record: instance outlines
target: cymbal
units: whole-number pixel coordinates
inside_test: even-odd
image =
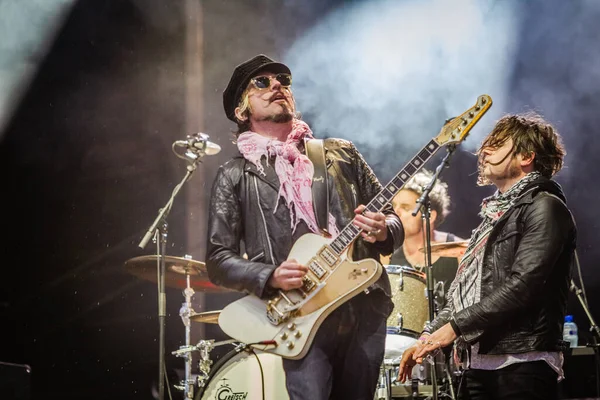
[[[205,263],[188,258],[171,256],[165,256],[165,284],[167,287],[183,289],[187,288],[187,281],[186,276],[190,275],[190,287],[196,291],[207,292],[227,292],[228,290],[222,287],[214,285],[209,281]],[[157,255],[148,255],[131,258],[125,262],[125,268],[127,272],[139,278],[157,283]]]
[[[190,316],[190,320],[194,321],[195,322],[200,322],[214,324],[218,324],[218,318],[222,310],[219,310],[215,311],[209,311],[200,313],[196,313],[195,315]]]
[[[446,257],[457,258],[461,258],[464,254],[470,241],[466,240],[464,241],[447,242],[433,243],[431,245],[431,255],[434,256]],[[426,251],[423,247],[418,250],[423,253]]]

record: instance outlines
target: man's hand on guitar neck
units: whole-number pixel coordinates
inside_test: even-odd
[[[368,211],[362,214],[366,207],[363,205],[359,205],[354,211],[356,215],[354,219],[354,225],[363,230],[364,231],[360,233],[364,240],[370,243],[374,243],[377,241],[386,241],[388,233],[386,223],[386,215],[380,212],[376,213]]]
[[[278,289],[288,290],[300,288],[302,285],[302,279],[308,271],[307,267],[298,263],[295,259],[288,259],[275,269],[275,270],[269,279],[268,284],[272,287]]]

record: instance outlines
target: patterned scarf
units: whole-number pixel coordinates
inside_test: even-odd
[[[521,194],[523,189],[542,175],[538,172],[534,171],[525,176],[504,193],[497,192],[491,196],[483,199],[479,215],[483,219],[479,226],[473,232],[469,244],[461,261],[458,268],[457,275],[461,273],[463,269],[470,265],[475,256],[484,248],[490,233],[498,220],[503,215],[512,207]]]
[[[262,175],[266,175],[260,159],[264,156],[268,164],[269,157],[275,157],[275,170],[280,182],[278,197],[282,197],[290,211],[292,232],[296,230],[300,220],[304,221],[312,232],[319,233],[319,228],[314,212],[311,187],[314,173],[314,167],[310,159],[299,150],[300,143],[306,138],[313,138],[312,131],[306,123],[295,118],[292,122],[292,129],[285,142],[272,139],[251,131],[240,134],[237,141],[238,148],[245,159],[254,164]],[[335,218],[329,213],[328,224],[329,233],[335,237],[338,233]]]

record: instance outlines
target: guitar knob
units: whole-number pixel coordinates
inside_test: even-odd
[[[474,116],[474,112],[472,111],[470,112],[469,113],[469,117],[473,118]]]
[[[296,338],[300,338],[302,335],[301,330],[300,332],[299,330],[295,332],[294,335]]]
[[[292,341],[288,341],[286,345],[289,350],[290,348],[290,350],[294,348],[294,343]]]
[[[285,332],[280,335],[280,336],[282,340],[286,340],[288,338],[288,334]]]
[[[289,323],[291,324],[288,324],[287,328],[292,331],[296,328],[296,325],[293,323]]]

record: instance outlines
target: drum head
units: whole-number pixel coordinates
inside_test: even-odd
[[[403,352],[417,342],[417,339],[413,337],[403,335],[395,334],[386,334],[385,351],[385,359],[393,362],[400,362]]]
[[[213,368],[204,389],[199,391],[196,400],[233,399],[258,400],[289,400],[286,387],[285,373],[283,369],[281,357],[268,353],[261,352],[257,350],[241,351],[234,350],[223,357]]]

